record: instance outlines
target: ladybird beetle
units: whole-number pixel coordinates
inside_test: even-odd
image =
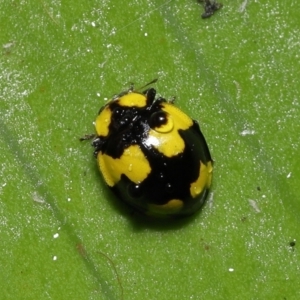
[[[207,144],[197,122],[192,119],[175,106],[172,101],[168,101],[161,97],[157,97],[155,88],[149,88],[142,92],[135,91],[133,85],[128,90],[116,95],[101,108],[95,121],[96,135],[87,135],[82,140],[94,137],[92,144],[95,149],[94,153],[100,170],[106,183],[119,198],[137,210],[145,214],[158,217],[184,216],[193,214],[204,204],[211,184],[213,164]]]

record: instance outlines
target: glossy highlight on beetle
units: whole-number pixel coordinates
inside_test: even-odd
[[[179,109],[171,102],[161,97],[157,97],[155,88],[149,88],[142,92],[136,91],[132,88],[115,96],[101,108],[95,122],[96,134],[92,143],[100,170],[106,183],[120,199],[142,213],[153,216],[162,217],[184,216],[193,214],[204,204],[211,184],[213,165],[210,153],[206,142],[197,122],[193,120]]]

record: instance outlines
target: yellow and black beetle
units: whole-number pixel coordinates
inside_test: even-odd
[[[100,109],[95,123],[96,135],[86,136],[81,140],[94,137],[92,144],[95,149],[94,154],[97,159],[100,170],[106,183],[118,197],[135,209],[147,215],[167,217],[190,215],[197,211],[203,204],[207,196],[211,183],[213,166],[211,156],[206,142],[197,122],[193,120],[174,105],[172,101],[168,101],[161,97],[156,98],[156,91],[153,87],[141,92],[134,91],[133,85],[130,89],[115,96]]]

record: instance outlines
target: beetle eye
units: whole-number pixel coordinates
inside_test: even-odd
[[[150,118],[150,127],[153,128],[159,127],[167,123],[167,117],[165,112],[163,111],[160,111],[153,113]]]
[[[158,132],[163,133],[170,132],[173,128],[174,126],[173,121],[170,115],[163,111],[159,111],[154,113],[150,116],[149,124],[151,128]]]

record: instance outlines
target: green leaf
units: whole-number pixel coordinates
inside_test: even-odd
[[[299,43],[300,29],[296,1],[285,2],[275,1],[262,2],[242,0],[228,2],[209,19],[200,19],[204,9],[194,1],[144,1],[89,1],[82,3],[67,1],[1,1],[0,6],[1,25],[0,94],[0,224],[1,228],[0,283],[1,295],[6,299],[191,299],[296,299],[299,295],[299,249],[300,205],[298,189],[300,176],[299,135],[300,130]],[[160,78],[155,87],[160,95],[170,98],[176,95],[176,104],[200,123],[215,162],[212,190],[208,202],[200,212],[190,219],[177,222],[146,221],[131,213],[109,192],[100,175],[89,143],[79,143],[79,137],[94,132],[93,123],[100,107],[113,95],[127,88],[132,81],[139,87],[155,78]]]

